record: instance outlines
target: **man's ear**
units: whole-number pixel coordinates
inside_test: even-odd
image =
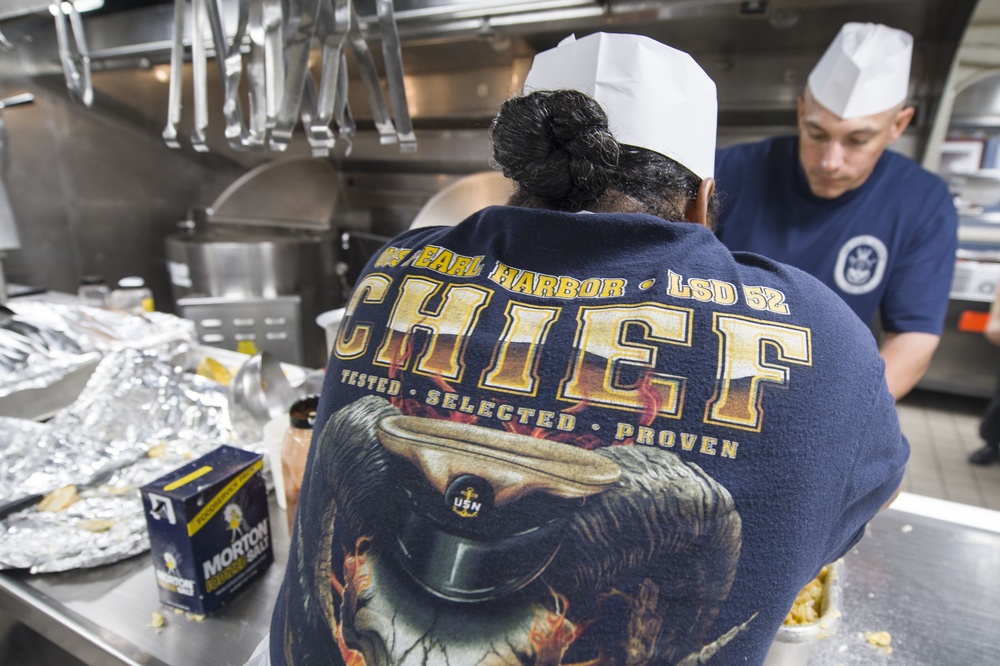
[[[708,206],[715,189],[715,179],[710,177],[702,180],[699,186],[696,198],[693,200],[689,200],[685,208],[685,220],[689,222],[700,224],[709,228]]]
[[[903,133],[910,123],[915,114],[915,108],[912,106],[907,106],[896,113],[895,117],[893,118],[892,125],[890,129],[890,142],[897,140]]]

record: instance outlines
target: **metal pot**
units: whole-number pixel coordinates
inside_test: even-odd
[[[302,267],[318,265],[315,244],[293,236],[284,236],[245,231],[236,232],[215,229],[173,235],[166,239],[166,250],[174,295],[177,299],[191,296],[241,299],[266,298],[301,293],[303,280]]]

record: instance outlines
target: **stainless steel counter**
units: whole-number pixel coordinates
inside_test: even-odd
[[[850,666],[888,663],[915,666],[1000,664],[1000,634],[996,631],[1000,607],[1000,513],[903,494],[895,505],[872,520],[866,538],[845,557],[843,622],[836,635],[817,644],[809,664]],[[85,571],[33,576],[18,572],[0,573],[0,606],[41,634],[90,665],[241,665],[265,633],[287,560],[288,538],[284,513],[271,498],[271,517],[276,561],[264,575],[215,615],[197,623],[160,605],[148,553],[117,564]],[[864,633],[887,630],[892,636],[892,652],[867,644]],[[160,632],[148,626],[155,610],[164,613],[168,623]]]
[[[1000,512],[903,494],[890,509],[882,512],[869,525],[865,538],[845,557],[843,621],[836,635],[817,644],[809,663],[819,666],[869,666],[882,663],[910,666],[947,666],[1000,664],[1000,633],[996,629],[1000,616]],[[891,653],[868,644],[865,633],[885,630],[892,636]]]
[[[285,570],[289,540],[285,514],[270,495],[271,530],[275,561],[263,576],[252,583],[218,612],[199,622],[160,604],[149,552],[115,564],[82,571],[36,575],[10,571],[0,573],[0,608],[82,661],[93,666],[222,666],[243,664],[268,630],[271,613]],[[150,626],[154,612],[163,613],[167,625],[158,631]]]

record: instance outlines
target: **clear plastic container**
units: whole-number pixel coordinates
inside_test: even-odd
[[[145,284],[142,277],[131,276],[120,279],[117,288],[112,291],[109,298],[109,307],[138,314],[145,312],[153,312],[155,308],[152,291]]]
[[[286,507],[286,513],[290,535],[293,530],[299,495],[307,460],[318,403],[318,395],[311,395],[295,400],[289,411],[290,422],[283,439],[281,450],[281,464]]]
[[[105,308],[108,306],[110,290],[104,279],[99,276],[84,276],[80,281],[78,288],[78,295],[82,305],[101,308]]]

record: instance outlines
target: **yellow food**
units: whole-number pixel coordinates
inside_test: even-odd
[[[155,459],[162,457],[167,454],[168,450],[168,445],[165,441],[159,443],[152,447],[147,451],[147,457]]]
[[[211,357],[205,356],[197,365],[196,370],[196,374],[203,376],[224,385],[228,385],[232,378],[232,374],[227,367]]]
[[[881,647],[889,647],[891,644],[891,634],[886,631],[879,631],[875,632],[867,631],[865,634],[865,638],[868,643],[874,646]]]
[[[116,521],[105,519],[92,519],[79,522],[79,526],[84,530],[97,533],[105,532],[111,529],[114,525]]]
[[[78,497],[77,489],[75,485],[66,485],[44,496],[38,506],[38,511],[49,512],[56,512],[64,510],[73,504]]]
[[[825,583],[828,572],[828,567],[823,567],[818,576],[805,586],[799,593],[783,623],[786,626],[795,626],[809,624],[818,620],[822,609],[822,603]]]
[[[163,614],[157,611],[153,611],[150,623],[146,625],[158,631],[166,626],[166,619]]]

